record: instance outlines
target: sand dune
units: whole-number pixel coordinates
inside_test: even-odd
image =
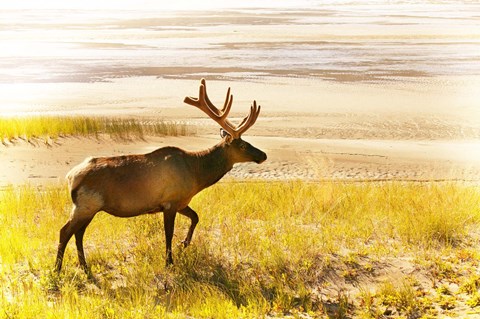
[[[251,163],[236,165],[226,178],[282,180],[289,179],[322,180],[461,180],[480,181],[480,146],[477,140],[428,140],[325,138],[299,137],[294,135],[287,136],[267,136],[263,135],[245,136],[246,140],[268,153],[268,160],[261,165]],[[149,137],[144,141],[113,141],[106,137],[100,139],[86,138],[61,138],[55,141],[52,146],[47,146],[43,142],[29,143],[20,140],[9,146],[0,146],[0,162],[2,166],[0,173],[0,185],[28,182],[38,184],[62,181],[68,170],[88,156],[106,156],[149,152],[163,146],[174,145],[190,150],[201,150],[212,146],[220,141],[220,137],[213,135],[199,135],[189,137]],[[260,126],[257,131],[264,131],[266,127]]]

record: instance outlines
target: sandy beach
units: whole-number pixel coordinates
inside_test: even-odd
[[[196,127],[196,135],[188,137],[149,137],[144,141],[117,142],[108,139],[60,138],[49,147],[39,142],[28,143],[18,140],[0,145],[0,184],[32,182],[38,184],[62,180],[68,170],[88,156],[102,156],[148,152],[162,146],[173,145],[192,150],[209,148],[218,142],[218,127],[202,113],[182,103],[184,96],[197,94],[200,77],[207,78],[209,94],[215,103],[221,104],[227,88],[231,87],[235,99],[231,117],[235,122],[244,117],[254,98],[263,108],[256,125],[244,138],[268,153],[270,159],[262,165],[238,165],[228,176],[239,179],[375,180],[460,180],[477,181],[480,176],[480,113],[478,102],[480,28],[476,20],[477,5],[468,2],[457,5],[453,17],[450,3],[431,4],[395,1],[387,5],[380,3],[313,1],[306,2],[218,3],[197,7],[181,1],[168,7],[125,8],[121,6],[91,9],[90,5],[68,4],[35,8],[34,3],[3,5],[8,18],[0,22],[0,39],[7,50],[0,51],[0,116],[59,115],[75,115],[131,117],[147,121],[164,120],[183,121]]]
[[[260,81],[222,81],[208,80],[209,95],[217,105],[222,105],[226,88],[231,86],[235,99],[230,118],[236,123],[245,116],[254,98],[262,105],[262,112],[255,126],[248,131],[243,138],[268,153],[268,159],[263,165],[249,164],[237,165],[226,178],[281,180],[303,179],[312,181],[327,180],[347,181],[384,180],[439,181],[449,180],[477,182],[480,178],[480,123],[473,90],[474,77],[449,79],[468,84],[463,89],[472,91],[466,95],[456,95],[447,89],[430,84],[418,91],[415,83],[396,83],[377,86],[361,83],[349,83],[333,84],[315,80],[265,78]],[[47,145],[41,140],[27,142],[21,139],[4,142],[0,147],[0,162],[3,168],[0,174],[0,185],[23,183],[41,184],[63,181],[68,170],[88,156],[108,156],[149,152],[163,146],[176,146],[191,150],[201,150],[211,147],[220,141],[218,125],[197,109],[182,103],[183,97],[197,94],[199,80],[161,79],[151,77],[113,79],[104,83],[56,84],[54,89],[70,93],[57,96],[39,86],[36,98],[51,108],[23,113],[16,116],[43,115],[69,115],[134,118],[147,123],[160,120],[184,122],[193,128],[194,135],[185,137],[148,137],[144,140],[114,141],[104,135],[100,139],[67,137],[56,139]],[[16,96],[17,102],[28,103],[34,96]],[[92,92],[93,96],[81,94],[85,91]]]
[[[410,122],[411,130],[402,125],[402,130],[396,131],[379,127],[377,122],[362,120],[363,128],[359,128],[358,117],[346,114],[307,116],[270,117],[260,121],[244,139],[268,153],[268,160],[262,164],[238,164],[226,177],[239,180],[248,179],[286,180],[300,179],[313,181],[324,180],[352,181],[375,180],[416,180],[420,181],[453,180],[476,181],[480,180],[480,146],[477,140],[470,138],[461,138],[453,133],[449,133],[454,137],[447,138],[448,129],[443,125],[423,127],[417,122]],[[54,140],[47,146],[43,140],[29,142],[18,140],[0,145],[0,160],[2,167],[0,174],[1,185],[26,183],[43,184],[62,182],[67,171],[88,156],[112,156],[116,155],[146,153],[164,146],[177,146],[189,150],[200,150],[208,148],[219,142],[220,138],[216,133],[218,129],[213,121],[197,119],[196,135],[181,137],[148,137],[144,140],[122,141],[113,141],[110,137],[90,138],[65,137]],[[291,121],[304,123],[306,129],[290,128]],[[331,129],[323,129],[325,123],[329,123]]]

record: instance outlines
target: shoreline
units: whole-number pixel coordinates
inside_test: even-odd
[[[281,181],[291,180],[355,182],[366,181],[455,181],[476,182],[480,181],[480,142],[451,140],[447,141],[369,140],[343,139],[324,139],[289,137],[247,136],[244,139],[267,153],[269,159],[260,165],[253,163],[237,164],[223,179],[246,180]],[[36,145],[22,140],[11,146],[0,146],[0,161],[4,168],[0,174],[0,186],[29,183],[40,185],[63,182],[65,174],[73,167],[89,156],[112,156],[126,154],[148,153],[160,147],[173,145],[192,151],[207,149],[220,141],[220,137],[211,134],[179,137],[166,136],[162,137],[147,137],[143,140],[127,141],[119,141],[103,135],[100,139],[84,137],[66,137],[58,138],[53,146],[48,146],[40,142]]]

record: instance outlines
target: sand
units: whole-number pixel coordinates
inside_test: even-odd
[[[147,152],[162,146],[173,145],[192,150],[206,149],[218,142],[218,126],[200,112],[182,103],[184,96],[197,94],[200,77],[207,77],[209,95],[215,103],[221,104],[227,87],[231,87],[235,98],[231,117],[236,120],[244,116],[254,98],[263,106],[258,123],[243,137],[268,153],[268,159],[263,165],[245,164],[236,166],[228,176],[237,180],[246,179],[284,180],[289,179],[322,180],[480,180],[480,112],[478,108],[479,58],[478,25],[475,21],[476,6],[467,3],[457,6],[453,17],[450,5],[394,1],[387,7],[378,3],[309,1],[283,7],[276,1],[261,3],[236,3],[226,11],[224,2],[201,8],[156,5],[151,8],[92,8],[87,5],[78,11],[67,8],[26,10],[16,6],[6,6],[7,19],[4,23],[0,38],[8,49],[2,53],[2,71],[0,75],[0,116],[21,116],[35,114],[54,114],[132,117],[150,120],[182,120],[198,127],[194,137],[149,137],[144,141],[119,142],[103,137],[99,140],[83,138],[60,138],[51,146],[20,141],[0,146],[0,185],[29,182],[39,184],[61,181],[67,171],[88,156],[128,154]]]
[[[410,125],[390,124],[387,118],[372,118],[366,115],[337,114],[279,115],[261,118],[243,138],[268,154],[268,160],[262,164],[249,163],[236,165],[224,180],[291,180],[300,179],[312,181],[358,181],[411,180],[416,181],[449,180],[480,181],[480,142],[467,136],[462,137],[454,128],[439,120],[430,122],[403,117]],[[200,150],[208,148],[219,142],[218,127],[213,121],[203,118],[199,111],[189,123],[197,125],[195,136],[175,137],[148,137],[144,140],[124,141],[113,140],[109,137],[91,138],[66,137],[60,138],[47,145],[42,140],[30,142],[18,140],[0,146],[0,185],[31,183],[42,185],[64,181],[65,173],[88,156],[111,156],[115,155],[145,153],[164,146],[177,146],[189,150]],[[291,123],[302,123],[302,129]]]

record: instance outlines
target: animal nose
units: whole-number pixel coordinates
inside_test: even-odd
[[[259,156],[259,160],[256,162],[259,164],[263,162],[267,159],[267,157],[266,153],[262,152],[261,156]]]

